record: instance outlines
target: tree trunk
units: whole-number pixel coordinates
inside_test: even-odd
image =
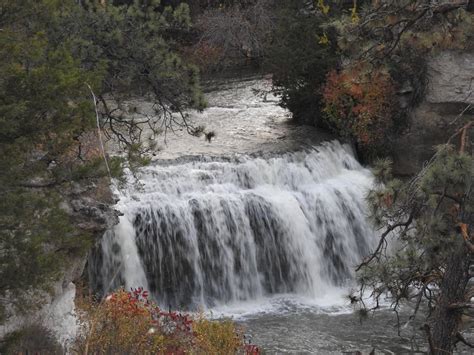
[[[459,243],[457,251],[450,258],[446,267],[440,287],[440,293],[437,305],[432,318],[432,338],[434,349],[430,349],[431,354],[439,355],[452,354],[456,338],[460,326],[463,308],[459,307],[453,307],[453,305],[460,305],[465,303],[465,293],[469,277],[470,255],[466,248],[463,244]]]

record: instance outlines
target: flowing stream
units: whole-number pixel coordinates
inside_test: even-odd
[[[372,346],[384,348],[387,353],[405,348],[397,339],[393,328],[386,329],[387,316],[377,316],[367,325],[361,325],[345,297],[353,285],[353,268],[370,250],[375,240],[374,233],[367,220],[365,196],[372,183],[372,174],[358,163],[350,147],[319,133],[314,128],[288,125],[286,112],[277,106],[275,96],[256,96],[255,91],[269,85],[264,80],[232,83],[207,95],[210,107],[204,114],[193,113],[192,119],[217,131],[215,142],[205,143],[183,135],[170,136],[159,159],[139,172],[138,181],[121,190],[117,207],[123,214],[116,228],[106,233],[99,248],[93,253],[89,262],[90,280],[96,291],[105,293],[123,284],[126,288],[142,286],[149,290],[163,307],[186,310],[204,309],[216,317],[232,317],[243,324],[255,343],[262,345],[269,353],[295,352],[326,353],[356,350],[370,350]]]

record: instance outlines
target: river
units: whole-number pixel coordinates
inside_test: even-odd
[[[98,251],[92,254],[89,269],[92,286],[101,293],[121,285],[147,288],[163,307],[187,310],[204,309],[212,318],[231,317],[241,325],[248,336],[268,353],[337,353],[359,351],[368,353],[375,347],[379,353],[400,353],[410,350],[410,342],[397,336],[396,317],[386,309],[361,322],[347,296],[354,287],[354,267],[376,242],[376,236],[367,220],[365,196],[372,185],[372,172],[359,164],[350,147],[311,127],[292,124],[286,111],[278,106],[278,98],[267,92],[271,86],[269,79],[251,79],[224,83],[206,94],[209,108],[202,113],[193,112],[190,117],[193,122],[217,133],[211,143],[179,131],[159,143],[161,149],[153,163],[139,172],[137,181],[120,190],[117,207],[123,214],[117,227],[106,234]]]

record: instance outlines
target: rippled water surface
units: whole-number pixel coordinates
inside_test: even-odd
[[[195,125],[203,125],[208,130],[217,133],[210,144],[203,138],[191,137],[183,131],[168,132],[165,143],[163,136],[158,140],[159,146],[162,150],[158,157],[164,159],[171,159],[191,155],[199,155],[216,156],[224,154],[236,154],[275,151],[283,152],[309,146],[330,138],[329,134],[320,132],[313,127],[296,125],[289,123],[289,115],[287,111],[277,105],[279,99],[268,92],[271,88],[271,79],[249,79],[244,81],[232,81],[219,84],[215,90],[207,93],[206,98],[209,107],[201,113],[197,112],[190,112],[191,122]]]

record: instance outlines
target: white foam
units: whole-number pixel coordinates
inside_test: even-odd
[[[140,286],[149,289],[163,306],[176,308],[197,307],[225,311],[226,307],[236,307],[236,314],[253,313],[252,308],[264,311],[298,304],[318,310],[334,312],[346,312],[342,295],[345,291],[338,287],[352,278],[354,267],[374,243],[373,230],[367,222],[365,214],[365,196],[372,183],[372,175],[356,161],[349,147],[334,141],[311,150],[257,158],[244,156],[226,161],[197,161],[164,166],[156,165],[144,169],[141,174],[141,184],[139,188],[132,186],[122,194],[118,207],[124,214],[115,230],[104,238],[102,244],[102,264],[93,274],[102,278],[102,287],[116,286],[123,282],[127,288]],[[288,292],[292,297],[281,297]]]

